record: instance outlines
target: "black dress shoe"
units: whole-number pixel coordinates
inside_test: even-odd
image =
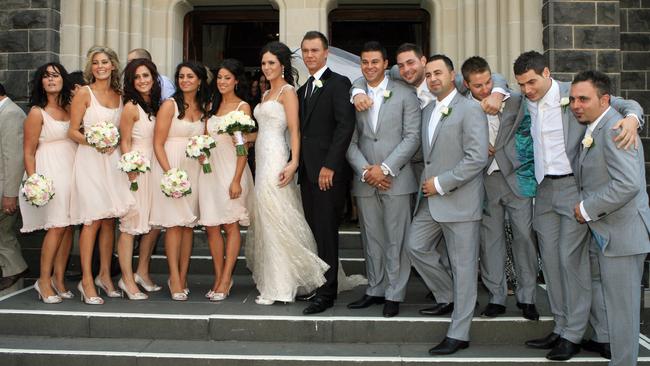
[[[452,354],[456,352],[461,349],[469,348],[469,342],[465,341],[457,340],[452,338],[446,337],[441,343],[434,347],[429,350],[429,355],[445,355]]]
[[[525,344],[530,347],[540,349],[552,349],[559,342],[560,336],[555,333],[551,333],[546,336],[542,338],[530,340],[526,341]]]
[[[547,359],[555,361],[565,361],[570,359],[580,351],[580,345],[569,341],[561,337],[556,345],[546,356]]]
[[[438,303],[434,306],[429,308],[421,309],[419,312],[421,315],[434,316],[446,315],[452,312],[454,308],[454,304],[453,302],[451,303]]]
[[[310,292],[310,293],[302,295],[298,295],[295,297],[296,301],[310,301],[316,296],[316,292],[314,291]]]
[[[502,305],[492,303],[488,303],[488,304],[484,310],[481,314],[483,316],[491,318],[498,316],[496,315],[504,314],[506,310],[506,307]]]
[[[611,359],[611,352],[610,343],[601,343],[591,340],[586,341],[582,341],[581,348],[585,350],[590,352],[599,353],[602,358]]]
[[[312,301],[310,305],[303,310],[303,314],[306,315],[321,313],[322,312],[333,306],[333,301],[331,300],[319,297],[315,297]]]
[[[362,295],[364,296],[360,299],[350,303],[346,306],[350,309],[357,309],[366,308],[372,305],[377,304],[384,304],[386,298],[382,297],[378,297],[366,295]]]
[[[539,314],[536,308],[535,304],[531,304],[521,303],[517,302],[517,307],[522,310],[522,316],[527,319],[535,321],[539,320]]]
[[[383,316],[386,317],[393,317],[399,314],[399,302],[394,301],[386,300],[384,305],[383,312]]]
[[[4,290],[14,285],[18,280],[26,275],[29,271],[29,269],[25,269],[25,270],[17,274],[12,275],[0,278],[0,291]]]

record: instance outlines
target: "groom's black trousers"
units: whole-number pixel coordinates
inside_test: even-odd
[[[326,283],[316,290],[316,296],[331,300],[335,300],[337,296],[338,256],[339,235],[338,230],[349,188],[347,180],[341,181],[335,181],[333,187],[326,191],[321,191],[317,183],[311,182],[307,179],[302,179],[300,185],[303,207],[306,219],[314,235],[318,250],[318,256],[330,266],[325,275]]]

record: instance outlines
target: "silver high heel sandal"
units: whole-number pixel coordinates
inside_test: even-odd
[[[122,279],[120,278],[118,282],[118,287],[121,289],[124,294],[126,294],[129,300],[143,300],[148,299],[148,296],[142,292],[139,291],[134,293],[130,293]]]
[[[51,285],[53,289],[60,298],[65,299],[70,299],[74,298],[74,294],[69,290],[65,291],[66,292],[59,291],[55,284],[53,278],[51,281]]]
[[[48,304],[55,304],[60,303],[62,302],[62,298],[57,295],[53,295],[45,297],[42,294],[38,284],[38,279],[34,284],[34,288],[37,292],[38,294],[38,299],[43,301],[43,303]]]
[[[228,289],[225,293],[221,292],[214,292],[214,294],[210,297],[210,301],[222,301],[226,299],[229,295],[231,289],[232,289],[234,282],[235,281],[231,279],[231,281]]]
[[[122,296],[121,292],[116,290],[110,291],[107,290],[107,288],[102,282],[99,276],[97,276],[94,281],[95,285],[100,289],[103,290],[106,295],[111,298],[115,298],[122,297]],[[97,293],[100,293],[99,289]]]
[[[136,273],[135,272],[134,277],[135,282],[143,288],[148,292],[154,292],[159,291],[163,288],[162,287],[154,283],[151,285],[147,284],[143,278]]]
[[[92,297],[86,297],[82,284],[82,282],[79,282],[77,288],[81,295],[81,301],[89,305],[100,305],[104,304],[104,300],[100,297],[96,296]]]

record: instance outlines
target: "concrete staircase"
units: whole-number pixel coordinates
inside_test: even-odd
[[[484,288],[479,288],[479,302],[472,328],[470,348],[446,357],[430,357],[426,351],[444,338],[450,317],[423,317],[418,314],[419,309],[431,305],[425,298],[427,290],[417,276],[411,277],[407,297],[398,317],[386,319],[381,316],[381,305],[359,310],[348,310],[345,305],[361,296],[365,289],[357,288],[340,294],[334,307],[321,314],[310,316],[301,315],[306,303],[275,304],[271,306],[261,306],[254,303],[257,292],[242,259],[237,265],[234,288],[227,300],[212,304],[202,296],[212,283],[212,269],[204,234],[197,232],[190,276],[190,299],[186,302],[172,302],[166,290],[150,294],[150,300],[137,302],[121,299],[107,299],[104,306],[91,306],[81,303],[78,298],[55,305],[46,305],[36,300],[36,292],[30,287],[0,297],[0,366],[27,365],[175,365],[430,365],[560,365],[543,358],[547,351],[525,348],[524,340],[546,335],[553,327],[543,286],[538,289],[538,307],[542,316],[538,323],[524,320],[515,306],[515,298],[509,298],[507,314],[494,319],[483,319],[478,314],[488,301]],[[341,255],[347,273],[363,273],[363,261],[358,232],[341,232]],[[583,351],[570,362],[575,365],[607,365],[607,361],[594,354]],[[164,285],[166,268],[165,257],[160,252],[153,260],[152,267],[156,281]],[[639,365],[650,365],[650,340],[641,336]],[[26,246],[26,255],[31,263],[38,245]],[[69,288],[75,288],[77,283],[68,283]]]

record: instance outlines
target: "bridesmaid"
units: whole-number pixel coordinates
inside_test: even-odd
[[[118,287],[132,300],[143,300],[149,297],[140,291],[137,284],[141,284],[147,291],[159,291],[161,287],[152,283],[149,277],[148,265],[155,242],[160,230],[150,228],[149,219],[152,198],[153,182],[150,178],[151,173],[137,174],[139,173],[127,173],[130,181],[137,180],[139,188],[133,194],[135,198],[137,214],[120,220],[120,235],[117,249],[122,276],[118,283]],[[155,116],[160,106],[161,87],[158,81],[158,74],[156,66],[149,59],[135,59],[126,66],[124,73],[124,93],[123,97],[124,107],[120,121],[120,147],[123,154],[137,149],[148,159],[153,162],[153,133],[155,121]],[[142,235],[140,241],[138,271],[134,276],[132,266],[134,235]]]
[[[160,189],[154,189],[150,221],[150,225],[166,227],[165,246],[170,275],[168,285],[172,299],[182,301],[187,300],[189,292],[187,284],[187,276],[192,247],[193,228],[197,223],[199,211],[198,197],[199,193],[198,178],[201,171],[199,161],[185,157],[185,150],[189,137],[203,135],[208,112],[205,107],[209,101],[209,96],[206,70],[202,65],[192,62],[183,62],[177,66],[175,76],[176,93],[162,104],[157,115],[154,133],[154,152],[158,162],[153,165],[152,178],[157,188],[163,174],[172,168],[178,168],[187,172],[192,186],[192,194],[179,198],[170,198],[165,196]]]
[[[97,295],[96,285],[110,297],[120,297],[121,293],[115,289],[110,276],[110,267],[113,250],[114,218],[131,214],[135,201],[129,190],[128,178],[116,168],[120,154],[114,149],[101,153],[87,143],[85,137],[80,131],[82,124],[86,131],[98,122],[107,121],[118,127],[122,108],[120,92],[119,62],[115,52],[111,48],[96,46],[89,50],[84,75],[89,84],[78,91],[72,100],[70,129],[68,135],[79,144],[75,160],[71,198],[71,218],[74,224],[84,223],[79,239],[82,274],[82,280],[77,286],[85,303],[95,305],[103,304],[103,299]],[[100,258],[100,271],[93,284],[92,269],[92,256],[95,239],[100,228],[99,242]]]
[[[21,194],[19,202],[23,220],[22,233],[43,229],[47,230],[42,246],[40,262],[40,276],[34,287],[45,304],[57,303],[74,297],[73,293],[65,288],[64,274],[72,243],[71,239],[72,231],[69,209],[71,179],[77,144],[68,138],[70,114],[71,87],[68,80],[68,74],[64,67],[58,63],[52,62],[38,68],[34,74],[30,102],[31,109],[24,123],[24,142],[23,147],[26,178],[35,173],[41,174],[53,180],[55,195],[44,207],[31,206]]]
[[[239,110],[250,116],[251,107],[243,100],[247,94],[245,83],[245,72],[242,63],[233,59],[225,59],[217,69],[216,86],[209,118],[207,122],[207,131],[215,140],[217,144],[209,159],[215,173],[209,174],[201,174],[199,178],[200,224],[205,226],[216,277],[212,289],[205,295],[212,301],[221,301],[227,297],[233,284],[232,274],[240,249],[241,242],[240,225],[249,226],[249,218],[247,206],[247,197],[253,185],[252,175],[248,166],[246,156],[237,156],[232,139],[228,134],[217,134],[216,125],[227,113]],[[225,249],[221,231],[222,227],[226,234]]]

